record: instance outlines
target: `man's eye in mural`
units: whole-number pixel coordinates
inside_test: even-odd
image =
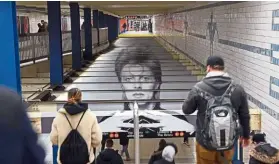
[[[127,82],[132,82],[133,78],[134,77],[123,77],[124,80],[122,81]]]
[[[152,79],[150,77],[146,76],[142,77],[141,80],[142,78],[144,82],[148,82]]]

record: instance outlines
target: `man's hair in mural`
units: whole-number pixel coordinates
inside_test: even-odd
[[[131,49],[129,50],[125,49],[120,52],[115,62],[115,71],[119,81],[120,82],[122,81],[121,74],[122,70],[127,64],[140,65],[148,67],[152,73],[154,77],[156,82],[154,82],[159,84],[158,90],[160,90],[160,88],[162,81],[162,74],[160,61],[152,54],[152,51],[147,48],[143,49]],[[156,100],[160,98],[160,91],[154,91],[153,99]],[[155,104],[155,109],[160,109],[160,102],[159,102]],[[127,103],[124,104],[124,109],[126,110],[129,108]],[[123,95],[125,91],[123,89]]]
[[[118,78],[121,83],[121,74],[122,70],[127,64],[140,65],[148,67],[152,72],[153,76],[154,75],[156,82],[161,84],[162,80],[161,79],[162,74],[161,67],[159,60],[147,50],[140,49],[132,50],[129,51],[125,49],[120,52],[115,62],[115,71]]]

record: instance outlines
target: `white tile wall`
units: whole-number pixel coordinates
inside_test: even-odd
[[[211,12],[213,12],[213,22],[217,22],[218,36],[214,43],[214,55],[218,55],[223,57],[226,63],[226,69],[234,78],[238,82],[242,84],[248,94],[273,110],[279,113],[279,100],[270,96],[270,76],[279,78],[279,66],[277,65],[271,64],[271,57],[257,53],[248,51],[241,48],[223,44],[224,43],[218,43],[218,38],[220,39],[257,47],[264,49],[271,50],[271,44],[279,44],[279,31],[272,31],[273,14],[273,10],[279,10],[279,1],[261,2],[257,1],[253,1],[220,6],[198,10],[187,11],[183,13],[186,17],[188,22],[188,35],[184,36],[177,36],[169,37],[164,35],[178,34],[170,29],[169,30],[167,25],[162,23],[161,19],[167,19],[162,16],[157,16],[155,19],[156,25],[155,30],[157,34],[191,57],[204,64],[210,53],[210,42],[208,38],[206,39],[200,38],[189,34],[192,33],[206,36],[207,26],[210,21]],[[279,148],[279,121],[267,113],[263,111],[262,120],[262,128],[264,132],[266,132],[269,142],[270,141]],[[278,86],[272,85],[273,91],[279,91]],[[273,52],[274,57],[279,55],[278,52]],[[276,18],[274,23],[279,22],[279,18]],[[254,106],[253,102],[249,102]]]
[[[31,13],[27,13],[19,11],[17,12],[17,16],[27,16],[29,17],[30,29],[30,33],[36,33],[38,32],[38,28],[37,24],[41,22],[41,20],[44,20],[48,22],[48,16],[46,14],[33,12]],[[71,24],[70,20],[71,21],[69,16],[65,17],[67,18],[67,31],[70,31],[71,29]],[[80,18],[80,27],[84,21],[84,19],[82,18]]]

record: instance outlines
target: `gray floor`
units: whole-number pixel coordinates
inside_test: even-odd
[[[52,152],[52,148],[49,136],[49,134],[41,134],[39,137],[39,143],[42,145],[46,152],[46,160],[45,158],[46,164],[52,164],[53,162],[52,158],[53,158]],[[191,152],[190,152],[192,155],[189,154],[189,152],[189,150],[187,151],[181,149],[177,151],[185,151],[185,154],[188,154],[188,155],[185,156],[185,158],[182,158],[176,159],[176,164],[194,164],[195,162],[195,150],[193,149],[190,150]],[[245,148],[244,151],[244,162],[247,163],[248,161],[248,155],[247,155],[249,148]],[[141,164],[147,164],[148,160],[149,159],[141,159]],[[125,161],[125,164],[133,164],[134,162],[133,160],[128,162]],[[146,147],[143,145],[141,145],[141,147]],[[151,150],[150,153],[151,154],[153,150]],[[134,152],[129,152],[132,153]],[[151,138],[150,140],[152,140]],[[147,149],[146,151],[148,151]]]

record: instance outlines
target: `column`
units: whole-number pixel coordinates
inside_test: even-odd
[[[99,11],[97,10],[93,10],[93,28],[96,28],[97,32],[98,43],[97,41],[99,47],[100,43],[100,39],[99,26]]]
[[[116,40],[118,36],[119,30],[119,21],[118,17],[113,16],[114,28],[115,26],[114,31],[114,35],[113,39]]]
[[[116,38],[117,39],[119,35],[120,27],[120,21],[118,17],[115,17],[117,23],[117,27]],[[127,26],[128,26],[128,25],[127,24]]]
[[[112,26],[111,24],[112,28],[112,40],[115,41],[116,37],[116,32],[118,28],[117,27],[117,23],[115,18],[117,17],[111,16]]]
[[[99,12],[99,28],[104,28],[104,16],[103,12]]]
[[[104,22],[104,27],[108,27],[108,16],[110,15],[104,14],[104,20],[103,18]]]
[[[93,60],[92,49],[92,32],[91,15],[91,9],[89,8],[84,8],[84,23],[85,39],[85,50],[84,59],[87,60]]]
[[[1,32],[0,43],[1,52],[0,54],[1,58],[0,63],[0,84],[10,88],[17,92],[19,94],[21,94],[21,79],[20,70],[19,51],[18,34],[17,27],[16,6],[16,2],[8,1],[3,1],[1,2],[0,3],[0,12],[1,10],[0,19],[0,34]]]
[[[80,19],[79,4],[77,3],[70,3],[70,7],[71,25],[71,29],[72,47],[72,69],[75,70],[81,70],[82,66],[81,48],[81,41],[80,24]]]
[[[114,24],[112,17],[113,16],[108,15],[104,16],[106,17],[108,30],[108,38],[109,42],[112,42],[113,40],[113,30],[114,32],[113,26],[113,22]]]
[[[49,55],[50,63],[50,80],[51,86],[62,86],[63,84],[63,64],[62,47],[62,43],[61,22],[61,12],[60,1],[47,1],[48,19],[49,42],[49,47],[50,57]]]

